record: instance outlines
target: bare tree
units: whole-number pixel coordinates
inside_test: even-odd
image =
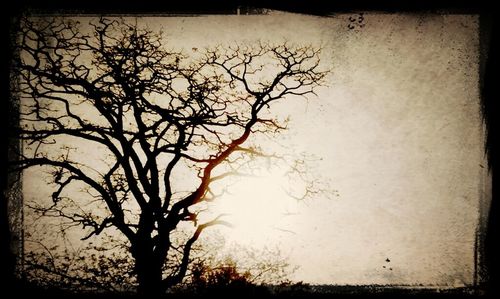
[[[17,134],[25,145],[20,157],[12,163],[12,169],[18,172],[37,165],[48,171],[56,187],[49,205],[35,207],[41,215],[63,218],[69,226],[82,226],[86,233],[85,239],[98,235],[108,228],[115,228],[127,239],[141,293],[159,294],[182,281],[187,271],[193,245],[207,227],[227,224],[220,216],[200,224],[197,206],[216,197],[211,187],[213,183],[235,174],[251,159],[263,154],[260,147],[251,144],[252,136],[276,134],[286,129],[286,122],[273,114],[273,104],[293,96],[306,97],[322,84],[327,71],[319,69],[319,50],[309,45],[301,46],[260,42],[251,44],[201,49],[193,48],[190,55],[168,49],[162,34],[121,20],[100,18],[84,30],[77,22],[63,18],[24,18],[21,22],[17,45],[18,53],[14,68],[17,84],[12,90],[20,99],[21,126]],[[191,170],[193,189],[176,191],[176,174],[184,170]],[[174,244],[174,235],[182,223],[192,223],[194,228],[190,237],[181,244]],[[99,157],[84,157],[77,155],[74,148],[83,146],[98,148]],[[174,260],[170,258],[175,250],[181,257]],[[84,195],[74,195],[77,188],[83,190]]]

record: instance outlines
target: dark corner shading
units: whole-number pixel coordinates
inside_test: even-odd
[[[492,177],[492,199],[485,224],[478,235],[474,286],[440,291],[414,286],[403,288],[382,285],[338,286],[316,286],[303,283],[284,283],[278,286],[255,285],[248,274],[240,272],[230,264],[220,267],[188,268],[190,252],[203,230],[213,225],[226,224],[222,219],[216,218],[200,224],[196,216],[189,208],[209,192],[208,182],[215,178],[209,172],[233,152],[241,151],[251,156],[262,155],[258,148],[246,148],[242,145],[258,124],[269,130],[278,132],[287,126],[272,119],[261,118],[257,112],[268,107],[275,95],[272,89],[252,90],[241,76],[225,63],[238,57],[238,53],[247,51],[248,56],[257,57],[263,53],[274,53],[277,60],[285,69],[273,78],[278,81],[284,77],[297,78],[304,90],[283,83],[282,91],[310,95],[328,71],[317,71],[316,48],[292,48],[262,44],[259,48],[245,49],[235,48],[233,55],[225,52],[223,57],[216,51],[209,53],[215,58],[204,61],[205,65],[220,67],[230,78],[226,82],[215,77],[206,79],[202,71],[197,74],[195,69],[188,79],[190,86],[187,90],[192,101],[185,104],[176,134],[187,134],[189,140],[200,137],[192,133],[199,126],[235,126],[244,129],[239,137],[225,143],[206,159],[188,153],[189,142],[173,143],[172,150],[167,146],[163,147],[166,152],[194,162],[209,163],[196,190],[170,207],[166,204],[160,205],[139,223],[128,226],[120,218],[122,212],[117,210],[114,216],[97,221],[76,215],[63,215],[80,225],[91,227],[91,232],[82,238],[100,234],[105,228],[115,225],[133,244],[132,256],[144,262],[133,271],[140,272],[141,296],[155,296],[180,282],[186,273],[199,273],[188,286],[167,294],[166,298],[228,296],[267,298],[361,298],[365,297],[398,298],[493,298],[499,295],[498,234],[499,229],[498,178],[498,88],[498,21],[489,4],[465,2],[442,1],[414,2],[402,6],[391,1],[381,1],[376,4],[366,1],[323,4],[315,1],[295,4],[279,1],[272,3],[241,1],[236,4],[219,3],[194,5],[180,2],[169,7],[162,4],[140,5],[136,3],[112,1],[105,4],[94,1],[87,2],[50,1],[46,3],[19,2],[3,14],[2,33],[5,46],[2,57],[2,94],[4,99],[1,106],[3,131],[2,164],[2,203],[0,207],[1,261],[2,282],[7,290],[5,294],[13,293],[48,298],[134,298],[138,296],[131,293],[121,294],[102,292],[75,293],[69,290],[62,290],[55,285],[37,286],[25,281],[23,276],[15,273],[16,263],[22,253],[22,218],[11,216],[21,208],[11,200],[22,200],[21,181],[17,174],[8,174],[7,170],[13,164],[22,169],[41,164],[63,167],[65,171],[51,173],[61,192],[69,182],[72,173],[79,177],[74,179],[92,181],[64,159],[54,161],[44,158],[25,160],[17,156],[20,149],[17,138],[12,132],[19,131],[18,106],[15,95],[11,93],[13,78],[12,65],[16,58],[13,35],[18,33],[22,14],[52,15],[62,14],[121,15],[202,15],[206,14],[233,15],[261,14],[269,10],[280,10],[307,15],[324,16],[347,12],[356,12],[349,20],[348,29],[361,31],[365,24],[362,12],[433,14],[437,13],[480,14],[480,83],[482,114],[487,133],[485,142],[488,165],[480,165],[489,170]],[[168,230],[182,221],[186,221],[198,227],[179,250],[177,269],[171,276],[161,279],[161,269],[153,269],[153,259],[142,246],[160,247],[152,243],[168,236],[159,233],[157,238],[141,238],[138,227],[154,230],[163,223]],[[201,99],[219,96],[219,87],[224,83],[238,85],[256,99],[249,114],[244,116],[236,111],[220,114],[215,100],[204,108]],[[125,197],[131,192],[138,198],[143,191],[152,199],[158,186],[141,182],[142,186],[123,191],[122,174],[110,177],[109,187],[97,188],[107,199],[106,203],[120,202],[106,188],[114,188]],[[148,32],[139,32],[139,39],[133,25],[108,22],[104,18],[95,28],[102,38],[111,38],[106,29],[122,25],[131,29],[123,34],[124,41],[143,42]],[[144,102],[144,113],[172,119],[179,117],[171,109]],[[53,64],[54,73],[35,72],[28,67],[24,70],[57,84],[57,65]],[[104,93],[116,91],[111,89],[95,97],[103,101],[97,104],[103,116],[109,111],[106,104],[115,105],[120,109],[120,104],[106,102]],[[129,86],[132,93],[141,88],[170,88],[141,85],[123,78],[122,86]],[[380,263],[384,270],[392,271],[393,259],[389,255]],[[81,87],[89,93],[100,92],[82,82],[66,82]],[[183,57],[179,56],[171,61],[169,71],[176,72]],[[161,214],[162,207],[171,214],[165,220],[153,218]],[[226,132],[207,131],[220,141]],[[109,57],[122,55],[121,51],[109,47]],[[86,137],[91,139],[100,134],[99,127]],[[52,28],[71,31],[65,24],[58,24]],[[84,78],[76,68],[72,76],[78,79]],[[123,176],[134,177],[133,171],[125,169]],[[25,132],[31,139],[43,138],[38,135]],[[239,58],[242,66],[251,65],[247,60]],[[150,173],[144,171],[142,179],[149,180]],[[145,48],[155,48],[154,40],[149,45],[147,40]],[[152,51],[149,58],[165,54]],[[299,58],[292,64],[288,58],[295,55]],[[173,95],[180,101],[184,100],[184,94]],[[302,69],[301,62],[313,60]],[[151,283],[159,280],[169,287]],[[60,201],[56,193],[54,202]],[[87,133],[73,132],[81,136]]]

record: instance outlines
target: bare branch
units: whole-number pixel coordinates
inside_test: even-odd
[[[222,225],[230,227],[233,226],[228,222],[219,219],[224,215],[220,215],[214,219],[198,226],[195,232],[191,238],[187,241],[184,247],[182,260],[180,265],[179,270],[176,275],[168,278],[163,281],[165,289],[181,282],[185,275],[188,267],[190,254],[193,244],[197,241],[203,230],[209,227],[217,225]]]

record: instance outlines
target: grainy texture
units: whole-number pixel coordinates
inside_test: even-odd
[[[445,15],[343,14],[325,18],[269,12],[269,15],[168,18],[141,18],[137,21],[153,28],[162,27],[172,48],[182,47],[189,51],[196,47],[243,42],[253,42],[257,39],[323,45],[323,62],[331,65],[333,71],[329,87],[318,91],[318,97],[305,104],[296,100],[280,105],[281,114],[291,116],[290,129],[277,142],[287,148],[316,155],[323,160],[313,169],[339,191],[340,196],[333,199],[318,198],[305,204],[278,205],[272,215],[254,215],[255,222],[265,225],[236,226],[233,230],[221,229],[229,240],[259,246],[279,246],[299,268],[294,278],[312,283],[333,284],[412,284],[447,286],[460,286],[473,284],[475,239],[480,217],[480,205],[487,209],[489,197],[489,180],[484,153],[484,135],[480,112],[479,85],[479,30],[478,17],[469,15]],[[31,170],[25,173],[24,195],[28,200],[50,192],[39,173]],[[248,188],[235,188],[241,191],[228,197],[224,201],[240,199],[246,213],[250,213],[244,202],[254,197],[246,194],[254,190],[268,190],[274,196],[280,195],[267,179]],[[281,217],[284,209],[294,209],[296,215]],[[84,155],[100,155],[87,148]],[[257,194],[265,198],[266,191]]]

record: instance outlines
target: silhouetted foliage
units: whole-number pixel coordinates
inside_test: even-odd
[[[84,26],[69,18],[22,18],[16,47],[18,51],[14,64],[13,73],[17,83],[12,85],[12,93],[18,96],[20,103],[20,128],[12,134],[23,142],[23,149],[10,165],[13,172],[40,166],[49,176],[54,190],[50,199],[38,199],[28,205],[34,214],[61,220],[58,227],[62,232],[79,227],[83,229],[82,240],[90,239],[112,229],[133,258],[133,267],[120,265],[120,257],[108,255],[109,260],[94,260],[91,251],[74,256],[64,251],[58,253],[68,258],[61,266],[71,269],[74,259],[87,259],[93,265],[86,269],[101,279],[85,280],[76,268],[67,274],[81,279],[81,285],[90,286],[95,282],[114,288],[131,277],[136,280],[141,294],[160,294],[182,282],[189,270],[193,248],[203,231],[210,226],[228,224],[220,216],[204,222],[199,219],[207,202],[215,200],[218,196],[211,187],[213,183],[238,174],[256,157],[265,155],[260,146],[252,143],[252,136],[277,134],[286,129],[286,120],[274,116],[273,103],[294,96],[306,97],[322,84],[327,71],[319,69],[319,49],[306,45],[275,44],[260,42],[202,49],[193,48],[191,52],[169,49],[162,33],[121,20],[100,18]],[[214,285],[248,285],[248,277],[229,268],[199,276]],[[71,278],[52,272],[50,257],[29,266],[49,274],[63,286]],[[179,186],[177,177],[184,172],[192,186]],[[114,281],[106,280],[102,274],[113,270]],[[84,151],[99,155],[89,158]],[[34,272],[32,279],[40,277]]]
[[[103,236],[105,242],[101,242],[97,245],[91,242],[74,250],[69,246],[63,246],[56,244],[49,247],[45,245],[48,237],[41,235],[39,242],[32,238],[28,238],[28,243],[35,243],[25,256],[24,265],[24,274],[27,280],[32,284],[43,289],[50,289],[56,286],[60,289],[69,292],[89,292],[107,294],[111,293],[130,294],[135,293],[137,282],[134,272],[134,261],[124,245],[111,236]],[[172,288],[172,292],[178,294],[204,294],[208,292],[222,292],[227,287],[235,292],[245,289],[263,289],[262,285],[275,284],[289,284],[288,277],[295,269],[288,264],[287,260],[278,249],[261,249],[245,247],[235,244],[225,247],[225,241],[221,236],[212,234],[209,238],[197,243],[190,256],[191,260],[183,282]]]

